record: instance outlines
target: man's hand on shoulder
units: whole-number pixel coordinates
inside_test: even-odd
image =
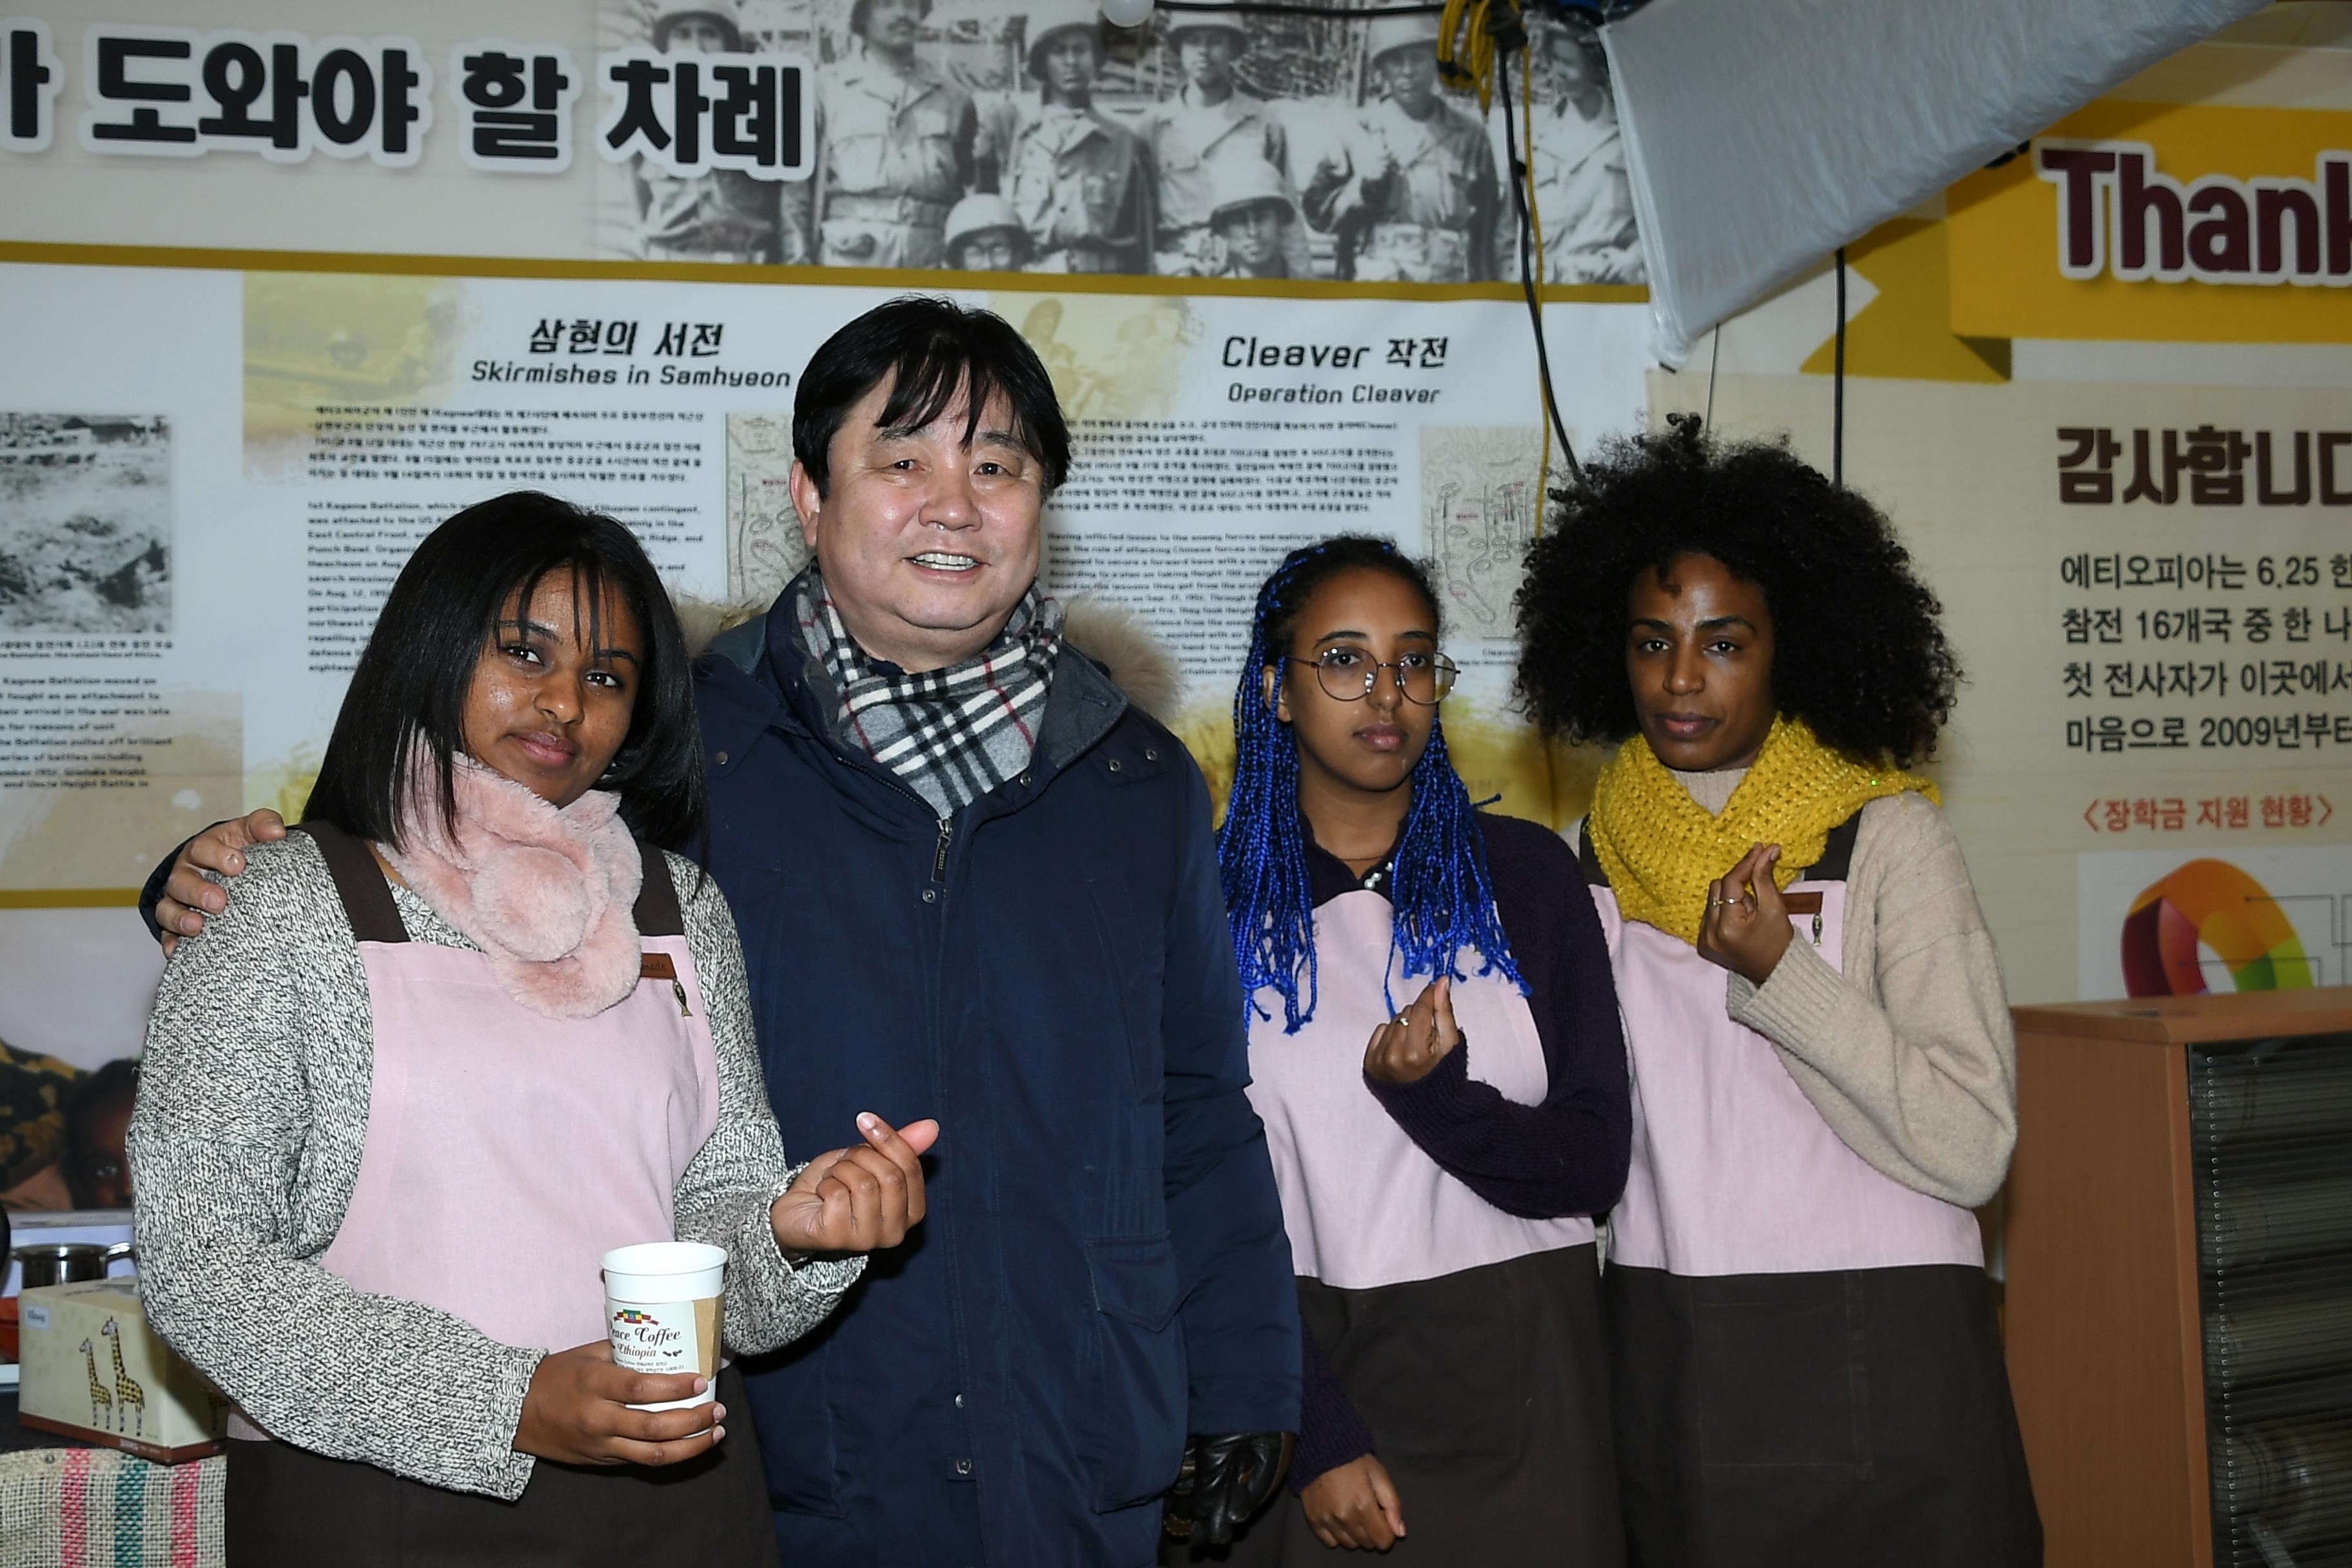
[[[174,951],[179,936],[200,934],[208,917],[221,913],[226,907],[226,890],[203,875],[206,870],[232,879],[246,868],[245,850],[254,844],[284,838],[287,829],[278,811],[264,807],[240,818],[215,824],[184,846],[174,863],[154,911],[157,923],[162,929],[161,942],[167,957]]]

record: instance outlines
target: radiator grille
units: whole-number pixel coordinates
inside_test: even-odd
[[[2352,1034],[2210,1046],[2189,1051],[2188,1072],[2203,1319],[2207,1409],[2217,1563],[2226,1568],[2352,1568]]]

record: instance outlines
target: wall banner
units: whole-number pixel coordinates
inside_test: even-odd
[[[800,552],[782,483],[794,382],[822,338],[861,309],[906,289],[952,289],[1003,310],[1045,355],[1076,424],[1080,466],[1052,515],[1055,589],[1102,588],[1151,614],[1188,661],[1181,729],[1221,776],[1224,700],[1247,586],[1293,542],[1347,527],[1386,532],[1441,559],[1467,662],[1456,745],[1481,792],[1549,816],[1554,768],[1504,710],[1509,577],[1536,511],[1542,441],[1520,275],[1543,287],[1565,420],[1580,437],[1640,417],[1640,253],[1604,63],[1590,37],[1538,17],[1517,100],[1492,112],[1433,79],[1434,17],[1162,15],[1145,31],[1107,29],[1091,3],[937,0],[514,0],[497,8],[320,0],[90,7],[26,0],[0,14],[0,653],[12,670],[0,730],[0,1038],[97,1061],[134,1048],[158,958],[125,907],[155,853],[222,814],[301,799],[343,679],[392,574],[432,521],[499,489],[534,484],[623,515],[685,593],[722,601],[772,590]],[[1530,168],[1541,256],[1521,256],[1506,146],[1515,137]]]
[[[1517,561],[1539,513],[1543,435],[1516,247],[1498,232],[1503,116],[1423,89],[1402,18],[1169,15],[1145,35],[1105,34],[1092,10],[899,0],[735,0],[665,9],[641,0],[520,0],[499,10],[228,0],[198,15],[15,6],[0,39],[0,1038],[92,1061],[134,1050],[158,958],[125,906],[158,853],[210,821],[264,803],[296,810],[383,593],[424,531],[489,493],[535,486],[620,515],[684,595],[756,605],[803,559],[784,482],[797,377],[840,323],[908,287],[945,288],[1004,314],[1045,358],[1073,423],[1077,464],[1049,512],[1048,588],[1128,604],[1177,649],[1187,679],[1173,725],[1220,783],[1250,595],[1288,547],[1345,529],[1387,535],[1433,563],[1462,681],[1447,725],[1474,795],[1560,826],[1582,811],[1595,760],[1536,745],[1509,702]],[[2195,49],[2053,128],[2018,156],[1852,246],[1844,476],[1890,513],[1938,597],[1969,679],[1935,767],[2016,1000],[2347,981],[2352,944],[2352,152],[2337,47],[2306,16],[2285,45],[2251,34]],[[1722,435],[1782,437],[1829,468],[1835,287],[1825,272],[1738,321],[1680,376],[1653,367],[1607,96],[1547,23],[1536,41],[1533,125],[1554,384],[1578,450],[1669,411],[1706,412]]]
[[[263,803],[299,812],[347,678],[392,581],[422,535],[459,508],[507,489],[542,488],[629,522],[680,593],[710,602],[765,605],[806,557],[786,488],[797,376],[824,337],[886,292],[405,275],[0,266],[0,654],[16,676],[0,700],[0,903],[126,900],[159,852],[206,823]],[[1051,591],[1102,594],[1135,608],[1177,651],[1191,686],[1177,722],[1213,772],[1223,766],[1231,691],[1257,582],[1295,544],[1346,529],[1391,536],[1435,563],[1465,680],[1452,723],[1475,786],[1537,816],[1550,814],[1549,762],[1506,711],[1518,549],[1535,526],[1542,434],[1515,307],[995,292],[967,296],[1012,320],[1047,362],[1074,430],[1075,469],[1048,509]],[[1641,395],[1638,306],[1555,306],[1554,352],[1586,367],[1566,416],[1576,428],[1622,423]]]
[[[2187,342],[2352,342],[2352,116],[2314,110],[2099,102],[2060,122],[2016,159],[1963,180],[1949,192],[1953,331],[1965,337],[2143,340]]]
[[[300,29],[266,26],[268,6],[214,25],[0,16],[0,177],[25,182],[11,207],[11,238],[64,243],[157,244],[140,205],[199,183],[210,200],[175,212],[167,243],[182,246],[773,266],[892,273],[954,270],[1500,290],[1522,276],[1517,204],[1528,203],[1544,234],[1541,284],[1638,290],[1643,267],[1604,58],[1591,31],[1536,13],[1519,100],[1483,115],[1475,97],[1438,83],[1435,16],[1164,15],[1139,30],[1110,27],[1089,0],[948,7],[919,0],[606,0],[589,9],[539,2],[501,7],[494,33],[465,11],[330,2],[302,10]],[[1524,138],[1532,188],[1507,184],[1512,137]]]

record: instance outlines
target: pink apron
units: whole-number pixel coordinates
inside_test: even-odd
[[[1841,1140],[1790,1077],[1771,1041],[1727,1016],[1727,974],[1679,938],[1621,916],[1613,891],[1604,884],[1592,888],[1615,973],[1626,1031],[1633,1112],[1632,1155],[1625,1194],[1611,1217],[1611,1261],[1694,1277],[1982,1263],[1980,1234],[1971,1212],[1909,1189],[1875,1169]],[[1820,916],[1791,915],[1797,936],[1833,967],[1841,967],[1846,888],[1843,863],[1806,870],[1789,890],[1820,895]]]
[[[1800,1562],[1823,1568],[2020,1568],[2041,1563],[2040,1541],[1973,1214],[1906,1187],[1871,1166],[1840,1139],[1792,1079],[1771,1041],[1727,1016],[1727,974],[1678,938],[1623,918],[1585,838],[1580,848],[1614,963],[1633,1077],[1633,1134],[1627,1189],[1611,1220],[1611,1265],[1604,1277],[1621,1494],[1635,1560],[1703,1568]],[[1832,832],[1825,854],[1789,890],[1820,895],[1819,915],[1791,913],[1795,940],[1841,969],[1847,876],[1860,816]]]
[[[1594,1225],[1584,1215],[1540,1220],[1512,1215],[1488,1203],[1423,1152],[1362,1083],[1362,1061],[1373,1030],[1391,1016],[1383,995],[1403,1007],[1421,993],[1428,976],[1407,978],[1391,939],[1394,910],[1382,893],[1358,889],[1327,900],[1314,911],[1318,980],[1315,1014],[1296,1035],[1284,1034],[1282,998],[1269,987],[1255,998],[1272,1020],[1252,1016],[1249,1097],[1264,1123],[1297,1275],[1348,1290],[1439,1277],[1594,1240]],[[1519,1105],[1540,1104],[1549,1087],[1540,1038],[1525,998],[1499,973],[1476,978],[1481,956],[1466,948],[1458,962],[1470,979],[1453,987],[1454,1015],[1471,1047],[1468,1074]]]
[[[1272,1017],[1250,1020],[1250,1098],[1264,1124],[1294,1259],[1306,1335],[1370,1433],[1405,1503],[1412,1533],[1391,1553],[1394,1562],[1431,1563],[1623,1563],[1591,1217],[1521,1218],[1495,1206],[1417,1145],[1365,1084],[1362,1063],[1372,1031],[1420,994],[1429,976],[1406,977],[1392,940],[1396,912],[1383,891],[1357,888],[1327,899],[1313,910],[1318,981],[1314,1015],[1297,1034],[1285,1034],[1282,998],[1269,987],[1254,999]],[[1452,994],[1470,1077],[1518,1106],[1540,1105],[1551,1087],[1541,1037],[1528,999],[1500,973],[1479,976],[1480,953],[1465,949]],[[1284,1497],[1267,1508],[1234,1547],[1236,1568],[1330,1561],[1297,1505]]]
[[[386,882],[364,843],[323,825],[304,824],[326,857],[351,919],[368,981],[373,1026],[368,1128],[361,1167],[344,1221],[320,1263],[360,1290],[409,1299],[467,1321],[498,1342],[555,1351],[604,1339],[600,1256],[617,1246],[674,1237],[673,1191],[716,1125],[719,1094],[705,1002],[684,937],[676,892],[659,850],[645,850],[646,880],[635,910],[647,973],[624,1001],[589,1019],[556,1020],[530,1011],[506,995],[483,953],[409,941]],[[236,1436],[263,1435],[239,1421]]]

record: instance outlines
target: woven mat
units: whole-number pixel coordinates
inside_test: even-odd
[[[36,1449],[0,1454],[0,1568],[115,1568],[121,1564],[145,1564],[159,1568],[223,1568],[224,1459],[216,1457],[166,1467],[117,1450],[77,1447]]]

